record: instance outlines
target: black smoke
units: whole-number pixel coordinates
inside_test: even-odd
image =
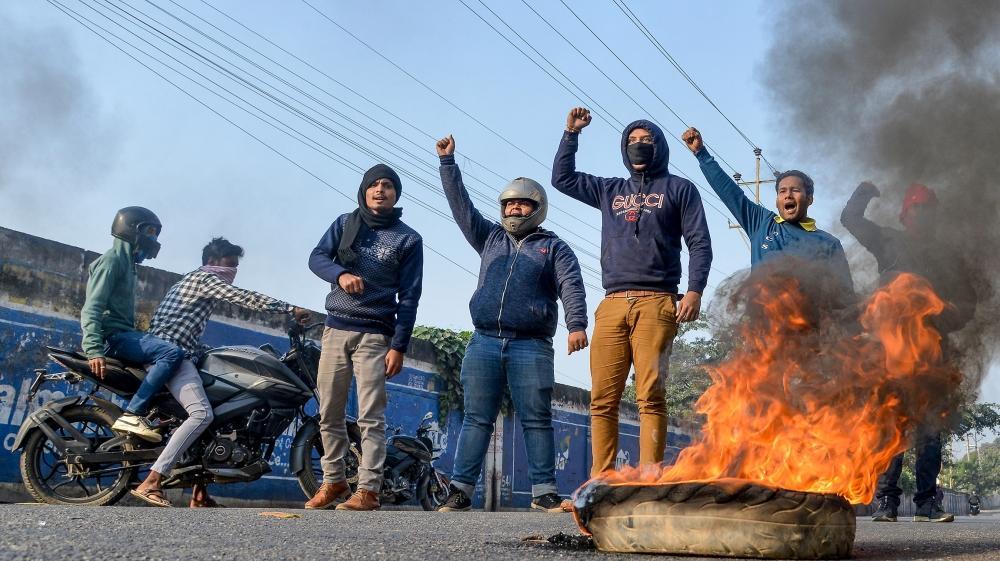
[[[28,206],[21,210],[37,211],[36,203],[44,200],[57,189],[72,185],[74,192],[90,187],[107,169],[117,152],[119,140],[114,120],[101,105],[94,89],[81,65],[74,42],[63,29],[30,25],[0,12],[0,120],[0,193],[5,193],[7,211],[12,203]]]
[[[766,57],[766,83],[782,138],[797,146],[796,157],[818,164],[835,185],[817,185],[818,196],[844,201],[861,181],[872,180],[883,194],[870,204],[867,216],[882,225],[902,229],[897,217],[902,193],[915,181],[933,188],[941,202],[935,235],[912,240],[924,254],[936,256],[933,271],[913,271],[931,276],[937,292],[948,301],[971,298],[975,315],[961,330],[950,335],[949,351],[966,375],[966,390],[975,391],[1000,341],[998,334],[1000,259],[1000,36],[1000,3],[984,1],[885,0],[881,1],[789,2],[774,9],[773,40]],[[856,280],[880,278],[865,250],[844,234]]]

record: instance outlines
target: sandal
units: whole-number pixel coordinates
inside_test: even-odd
[[[142,491],[135,489],[130,491],[130,494],[148,504],[159,507],[171,507],[173,506],[164,496],[162,489],[153,489]]]

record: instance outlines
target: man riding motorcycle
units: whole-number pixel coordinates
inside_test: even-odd
[[[188,413],[188,418],[176,429],[145,480],[131,493],[138,498],[155,506],[172,506],[162,493],[162,481],[170,472],[174,464],[212,422],[213,413],[194,360],[201,347],[200,339],[216,304],[222,301],[255,311],[292,314],[299,323],[308,322],[309,311],[258,293],[232,286],[244,250],[221,237],[212,240],[203,250],[201,267],[187,274],[169,290],[159,305],[151,321],[149,333],[184,350],[186,357],[166,385],[167,389]],[[219,506],[209,495],[205,483],[194,483],[190,507],[214,507]]]

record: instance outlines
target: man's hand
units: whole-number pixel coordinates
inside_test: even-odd
[[[309,310],[295,306],[292,310],[292,314],[295,322],[301,325],[306,325],[309,321],[311,316],[311,312]]]
[[[703,148],[703,140],[700,132],[695,127],[690,127],[682,134],[681,139],[693,154],[695,154]]]
[[[404,354],[398,350],[390,349],[387,354],[385,359],[386,371],[386,377],[391,378],[401,372],[403,363]]]
[[[700,317],[701,294],[696,292],[688,291],[677,304],[677,321],[680,323],[695,321]]]
[[[337,279],[340,287],[348,294],[361,294],[364,289],[364,281],[359,277],[349,273],[343,273]]]
[[[454,155],[456,144],[452,135],[448,135],[447,137],[443,138],[436,143],[436,150],[439,157],[441,156]]]
[[[95,357],[88,360],[90,370],[100,379],[103,381],[105,374],[106,361],[104,357]]]
[[[580,107],[577,107],[570,110],[567,119],[567,130],[574,132],[579,132],[591,123],[592,117],[588,109]]]
[[[586,331],[583,330],[579,331],[571,332],[568,337],[568,354],[573,354],[574,352],[582,350],[587,347],[589,343]]]
[[[880,197],[880,192],[878,188],[872,183],[868,181],[860,183],[856,190],[856,193],[862,195],[869,197]]]

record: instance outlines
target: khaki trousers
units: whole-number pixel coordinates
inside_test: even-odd
[[[346,407],[352,379],[355,379],[358,399],[358,422],[362,439],[362,454],[358,487],[378,493],[381,487],[383,469],[386,453],[385,424],[385,410],[387,401],[385,360],[388,350],[388,339],[385,335],[340,330],[327,327],[324,331],[317,378],[321,436],[325,453],[321,461],[324,483],[334,483],[345,480],[345,466],[343,460],[350,447],[346,426]]]
[[[640,465],[661,463],[663,459],[667,433],[667,422],[665,392],[668,375],[668,361],[677,330],[675,294],[665,294],[630,298],[605,298],[595,311],[595,325],[590,354],[592,383],[591,398],[591,423],[593,462],[591,473],[595,475],[615,467],[619,432],[619,405],[631,368],[635,369],[637,401],[640,418]]]

